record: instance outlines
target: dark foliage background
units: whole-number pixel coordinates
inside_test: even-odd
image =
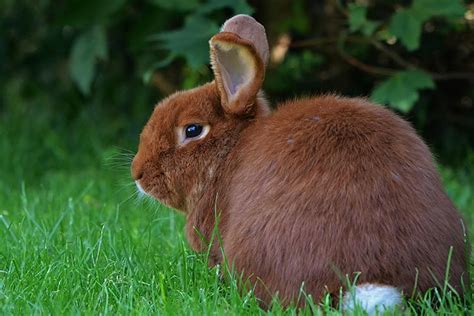
[[[443,164],[461,167],[469,165],[474,159],[472,148],[474,141],[474,6],[471,1],[453,0],[374,1],[250,0],[146,0],[128,1],[124,0],[96,1],[89,0],[51,1],[1,0],[0,6],[0,113],[3,122],[15,122],[17,129],[2,130],[2,137],[16,138],[20,129],[23,135],[10,154],[15,157],[15,164],[2,158],[3,167],[15,170],[18,176],[30,178],[41,171],[30,167],[33,161],[40,161],[45,171],[60,164],[76,168],[92,163],[81,158],[71,159],[67,153],[76,150],[98,152],[115,145],[129,147],[135,144],[140,130],[156,102],[173,91],[192,87],[212,79],[208,63],[207,41],[227,18],[237,13],[251,13],[266,26],[272,51],[272,61],[267,74],[265,89],[272,103],[298,96],[331,93],[353,96],[368,96],[391,107],[411,121],[422,134]],[[15,151],[31,142],[42,143],[42,149],[32,150],[26,155],[15,155]]]

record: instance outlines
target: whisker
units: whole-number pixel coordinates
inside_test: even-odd
[[[115,169],[124,168],[129,168],[132,162],[135,155],[135,153],[130,150],[116,147],[117,152],[112,153],[112,154],[104,159],[104,165]]]
[[[132,199],[134,199],[138,196],[140,192],[138,190],[136,191],[135,191],[128,197],[119,203],[120,206]]]
[[[135,154],[135,152],[129,149],[117,146],[113,146],[113,148],[117,149],[119,152],[126,153]]]

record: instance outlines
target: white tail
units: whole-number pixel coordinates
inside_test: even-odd
[[[400,291],[395,287],[377,284],[363,284],[357,286],[350,291],[346,292],[343,298],[343,310],[347,312],[354,311],[359,305],[359,308],[364,310],[370,315],[375,315],[379,312],[382,313],[386,310],[390,310],[402,304],[402,296]]]

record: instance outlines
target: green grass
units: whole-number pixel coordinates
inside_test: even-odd
[[[221,280],[219,267],[208,269],[205,254],[196,254],[190,250],[183,235],[184,218],[157,203],[136,198],[133,187],[128,180],[128,154],[116,155],[123,150],[114,149],[113,143],[125,144],[130,149],[134,148],[98,122],[85,117],[70,125],[51,127],[50,118],[31,120],[31,116],[6,116],[0,117],[0,314],[68,314],[73,313],[100,314],[132,314],[153,313],[174,315],[185,314],[203,315],[242,314],[297,314],[297,308],[283,309],[277,300],[267,312],[262,310],[251,293],[239,291],[235,277],[225,281]],[[465,170],[441,168],[446,188],[466,217],[471,231],[474,231],[474,186],[473,163],[472,158]],[[451,314],[472,313],[472,301],[468,295],[463,303],[448,293],[430,293],[438,306],[433,306],[428,299],[408,303],[408,312],[427,314],[442,313]],[[331,308],[328,301],[319,304],[320,310],[328,314],[340,312]],[[300,312],[307,315],[317,311],[318,303],[313,303]]]

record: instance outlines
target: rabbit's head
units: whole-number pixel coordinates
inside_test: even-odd
[[[238,141],[241,131],[259,117],[269,114],[270,110],[260,90],[264,77],[265,68],[268,58],[268,44],[263,26],[247,15],[238,15],[227,21],[220,32],[210,40],[211,62],[215,77],[214,81],[194,89],[173,94],[162,101],[156,106],[151,117],[141,133],[138,151],[132,163],[132,175],[139,189],[172,207],[187,212],[203,194],[215,178],[221,164]]]

